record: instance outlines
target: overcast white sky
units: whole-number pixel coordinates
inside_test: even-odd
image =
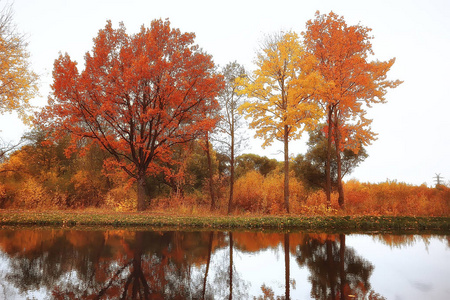
[[[137,32],[142,24],[148,27],[152,19],[169,18],[173,27],[179,28],[183,32],[193,32],[197,35],[196,43],[213,57],[215,63],[221,66],[235,60],[250,70],[254,68],[253,61],[258,44],[264,34],[282,30],[304,31],[306,21],[313,18],[317,9],[322,13],[334,12],[344,17],[347,23],[351,25],[359,23],[372,29],[375,59],[386,60],[396,56],[397,60],[389,74],[389,79],[399,79],[405,81],[399,87],[388,92],[386,104],[374,106],[368,113],[374,119],[372,129],[378,133],[378,140],[368,147],[369,158],[352,174],[346,179],[355,178],[363,182],[381,182],[387,179],[414,184],[432,184],[435,173],[440,173],[446,181],[450,180],[450,89],[450,59],[448,54],[450,47],[450,0],[440,0],[323,1],[283,0],[264,1],[232,0],[224,1],[82,0],[15,0],[13,6],[15,13],[14,19],[19,29],[29,35],[29,50],[34,70],[41,75],[41,97],[35,100],[35,105],[44,105],[48,96],[53,64],[59,52],[66,52],[83,67],[83,54],[92,49],[92,40],[110,18],[116,28],[122,20],[130,33]],[[25,128],[11,115],[0,116],[0,136],[5,140],[17,139]],[[251,152],[281,159],[281,142],[268,149],[261,150],[262,141],[251,141]],[[295,156],[307,149],[301,142],[290,146],[290,153]],[[6,0],[0,0],[0,7],[4,6]]]

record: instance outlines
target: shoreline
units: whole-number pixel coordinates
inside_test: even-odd
[[[236,215],[228,216],[224,215],[200,216],[177,215],[149,212],[136,213],[132,212],[119,212],[47,211],[18,211],[0,210],[0,227],[28,226],[49,227],[60,227],[61,229],[94,228],[100,227],[132,229],[140,230],[144,229],[159,230],[163,229],[172,230],[252,230],[269,231],[274,230],[283,231],[300,230],[309,231],[314,230],[344,232],[430,232],[445,233],[450,234],[450,217],[378,216],[304,216],[284,215],[276,216]]]

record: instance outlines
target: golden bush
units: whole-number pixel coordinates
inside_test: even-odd
[[[111,208],[117,211],[137,211],[137,194],[136,190],[131,187],[125,186],[120,186],[110,190],[106,195],[105,204],[108,208]]]

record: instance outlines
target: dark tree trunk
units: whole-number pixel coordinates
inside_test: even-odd
[[[345,234],[341,234],[339,235],[340,239],[340,288],[341,300],[345,300],[347,296],[345,294],[346,279],[345,266]]]
[[[142,232],[137,231],[135,237],[135,241],[133,259],[133,267],[132,271],[127,280],[122,294],[121,299],[129,299],[127,298],[136,299],[150,299],[150,288],[145,277],[142,266],[143,244],[144,237]],[[128,295],[128,291],[131,284],[131,295]]]
[[[335,276],[336,278],[334,261],[333,250],[333,243],[330,238],[331,237],[327,237],[326,244],[327,262],[329,270],[328,271],[328,277],[331,295],[331,299],[336,299],[336,287]]]
[[[344,193],[342,181],[342,174],[341,159],[341,155],[339,150],[337,150],[337,174],[338,188],[338,192],[339,196],[338,197],[338,201],[340,208],[344,208],[345,203],[344,202]]]
[[[328,104],[327,109],[327,123],[328,127],[327,140],[327,149],[326,170],[326,192],[327,204],[327,208],[331,208],[331,161],[332,139],[332,106]]]
[[[234,163],[235,165],[234,156],[234,133],[232,132],[231,140],[231,144],[230,163],[230,185],[228,207],[228,214],[231,214],[233,203],[234,186],[235,168]]]
[[[147,205],[147,197],[148,199],[146,184],[146,177],[144,174],[140,174],[137,180],[137,210],[139,211],[143,211],[146,209]]]
[[[337,171],[338,195],[339,193],[338,201],[340,208],[344,208],[344,192],[342,184],[342,165],[341,161],[340,140],[340,136],[338,128],[339,128],[339,116],[337,115],[337,111],[335,111],[335,141],[337,169]]]
[[[213,176],[212,163],[210,149],[209,137],[209,133],[207,131],[205,139],[205,145],[206,149],[205,149],[207,157],[208,171],[209,183],[209,187],[211,202],[210,210],[212,211],[215,210],[215,205],[216,207],[215,200],[214,189],[213,180]]]
[[[289,233],[285,233],[284,238],[285,261],[285,299],[288,300],[290,299],[290,255],[289,250],[290,246],[289,241]]]
[[[202,299],[205,299],[206,289],[207,278],[209,270],[211,258],[212,248],[213,237],[214,233],[212,232],[210,232],[209,237],[208,250],[208,254],[206,267],[205,274],[204,278],[202,295]]]
[[[290,212],[289,207],[289,151],[288,147],[289,137],[289,128],[286,124],[284,127],[284,202],[286,211],[289,215]]]

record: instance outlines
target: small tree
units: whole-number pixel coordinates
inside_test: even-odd
[[[225,82],[225,87],[219,95],[218,101],[221,107],[221,117],[218,125],[218,129],[220,137],[219,141],[224,145],[224,152],[229,157],[230,167],[229,197],[228,204],[228,214],[230,214],[233,206],[233,197],[235,177],[235,158],[237,150],[244,140],[243,136],[238,136],[237,132],[242,128],[243,124],[242,115],[238,113],[238,109],[243,103],[244,97],[238,93],[241,87],[237,83],[236,79],[246,77],[246,72],[244,67],[235,62],[229,62],[222,70]]]
[[[315,63],[314,58],[305,52],[296,33],[292,32],[287,32],[268,37],[263,44],[261,50],[257,55],[256,64],[257,68],[250,77],[238,79],[243,88],[242,93],[255,100],[244,103],[240,108],[244,112],[251,118],[250,127],[256,129],[256,136],[264,139],[263,147],[270,145],[275,140],[283,141],[284,146],[284,203],[286,212],[289,213],[289,140],[300,138],[305,129],[313,128],[321,116],[320,110],[316,103],[310,101],[321,80],[313,70]]]

